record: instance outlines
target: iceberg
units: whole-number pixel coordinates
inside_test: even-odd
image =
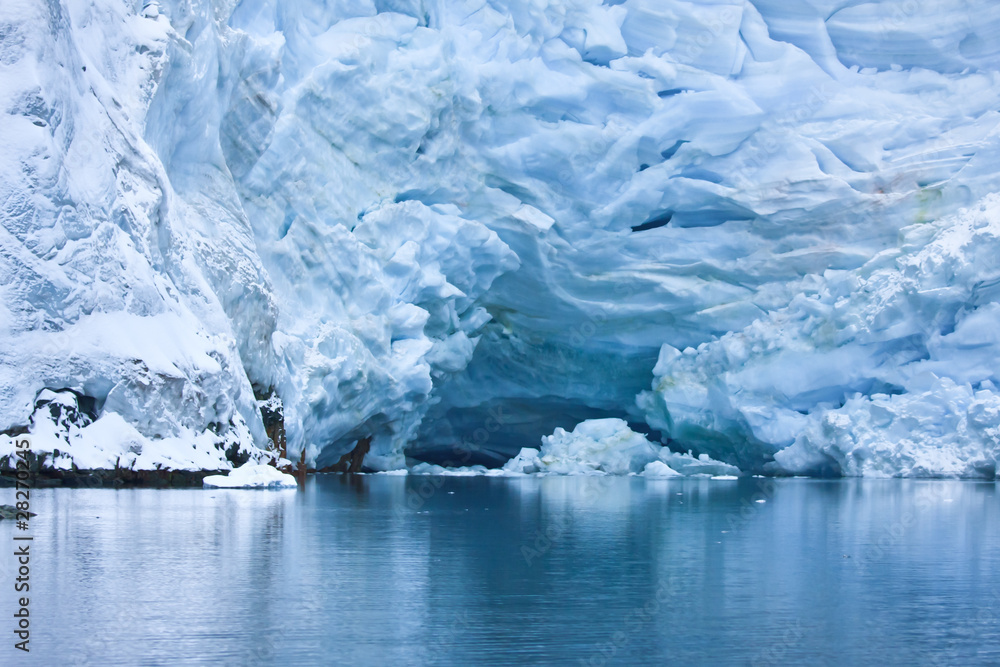
[[[367,470],[397,470],[409,465],[533,466],[524,446],[544,441],[565,468],[676,472],[996,477],[997,455],[996,229],[1000,186],[1000,6],[991,0],[944,3],[760,0],[646,0],[270,1],[95,0],[57,4],[21,2],[0,5],[0,342],[0,457],[12,455],[14,438],[26,432],[45,466],[229,469],[284,457],[324,469],[368,437]],[[651,428],[646,446],[631,436],[600,454],[610,419]],[[265,429],[260,404],[281,405],[279,438],[274,410]]]

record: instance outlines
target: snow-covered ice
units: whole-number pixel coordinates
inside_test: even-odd
[[[281,472],[270,465],[252,464],[248,463],[233,470],[226,475],[216,475],[206,476],[203,481],[204,487],[223,488],[294,488],[298,486],[294,476]]]
[[[256,397],[280,397],[290,459],[328,466],[370,435],[369,469],[388,470],[459,447],[479,454],[468,466],[514,458],[522,470],[537,464],[525,447],[569,470],[662,471],[720,476],[733,473],[996,476],[1000,422],[998,242],[1000,175],[1000,4],[990,0],[932,3],[837,0],[624,0],[286,1],[13,1],[0,4],[0,432],[0,457],[13,453],[12,433],[29,427],[34,450],[58,467],[225,468],[272,459]],[[616,438],[593,431],[610,419],[646,424],[669,446]],[[87,410],[55,409],[46,392],[87,402]]]

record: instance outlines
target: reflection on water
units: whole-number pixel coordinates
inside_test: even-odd
[[[0,648],[1,664],[451,664],[734,664],[739,665],[1000,664],[1000,516],[995,483],[922,481],[718,480],[647,480],[640,478],[448,478],[326,475],[310,479],[307,491],[147,490],[41,490],[33,492],[32,631],[30,659],[15,654],[10,638]],[[0,560],[0,617],[9,618],[15,609],[11,557]],[[13,522],[0,522],[0,539],[12,544]]]

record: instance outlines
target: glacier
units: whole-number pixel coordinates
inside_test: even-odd
[[[369,437],[368,470],[396,470],[417,464],[498,467],[551,436],[576,453],[613,419],[648,443],[655,455],[632,472],[695,471],[729,473],[996,478],[1000,446],[998,234],[1000,224],[1000,6],[988,0],[623,0],[420,0],[9,1],[0,6],[0,218],[0,457],[10,460],[17,435],[28,431],[34,452],[53,467],[223,470],[278,458],[261,417],[260,402],[282,405],[288,457],[323,469]]]

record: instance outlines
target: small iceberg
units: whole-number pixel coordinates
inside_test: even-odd
[[[678,477],[682,476],[681,473],[677,472],[661,461],[657,460],[646,465],[642,473],[642,476],[650,478],[661,478]]]
[[[297,486],[297,482],[293,476],[282,472],[273,467],[268,465],[248,463],[231,471],[228,475],[214,475],[205,477],[203,481],[203,487],[220,488],[293,488]]]

